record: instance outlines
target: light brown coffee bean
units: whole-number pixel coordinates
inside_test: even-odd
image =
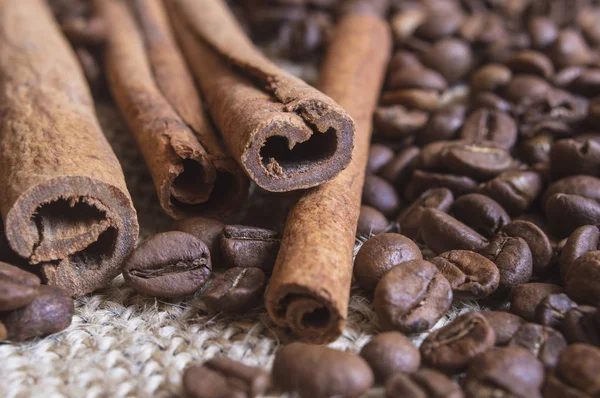
[[[412,373],[418,370],[421,362],[419,350],[409,339],[399,332],[385,332],[377,335],[361,349],[360,354],[367,362],[373,371],[377,383],[383,383],[392,375],[399,372],[406,373]]]

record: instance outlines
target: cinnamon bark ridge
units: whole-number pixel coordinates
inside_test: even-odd
[[[244,33],[222,0],[166,0],[165,3],[172,19],[172,25],[207,103],[214,122],[219,129],[229,151],[253,181],[266,190],[279,192],[312,187],[330,180],[348,165],[353,147],[354,125],[349,115],[329,97],[276,66],[259,52]]]
[[[363,8],[355,9],[340,20],[326,58],[321,74],[321,88],[349,112],[356,124],[356,141],[350,165],[333,180],[305,193],[289,213],[280,249],[266,298],[266,305],[270,316],[289,338],[314,343],[327,343],[336,339],[342,332],[346,320],[352,274],[352,259],[363,184],[371,131],[371,117],[377,101],[391,49],[391,38],[387,23],[380,17],[368,12],[371,8],[362,3]]]
[[[126,187],[121,167],[99,126],[89,90],[75,56],[61,33],[44,1],[40,0],[3,1],[0,10],[0,151],[0,212],[5,224],[6,237],[13,250],[32,264],[38,264],[47,283],[59,287],[76,296],[85,294],[108,284],[121,270],[121,264],[134,247],[138,234],[136,213]]]
[[[248,179],[236,162],[223,150],[204,112],[201,100],[196,90],[193,79],[175,42],[161,0],[96,0],[97,10],[108,26],[108,42],[106,46],[106,64],[108,79],[116,101],[134,136],[152,175],[161,206],[171,216],[177,219],[201,214],[226,219],[234,215],[247,197],[249,183]]]

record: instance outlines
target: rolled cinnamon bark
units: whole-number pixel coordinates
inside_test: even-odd
[[[355,147],[350,165],[333,180],[305,193],[289,213],[279,252],[266,299],[266,306],[272,320],[286,332],[290,338],[313,343],[326,343],[335,340],[342,332],[346,320],[352,274],[352,259],[371,130],[372,113],[376,105],[391,49],[391,39],[388,26],[377,6],[385,8],[379,1],[365,1],[356,3],[339,22],[321,72],[321,89],[345,108],[354,119],[356,124]]]
[[[248,192],[248,179],[236,163],[221,147],[205,115],[191,75],[174,41],[161,0],[97,0],[94,5],[108,27],[108,41],[106,45],[106,64],[108,79],[115,98],[134,136],[152,175],[161,206],[169,215],[177,219],[202,214],[226,219],[240,208]]]
[[[351,117],[330,98],[273,64],[256,49],[244,33],[222,0],[165,0],[166,4],[173,21],[172,25],[181,44],[185,55],[199,84],[213,119],[220,132],[229,151],[253,181],[265,190],[281,192],[316,186],[333,178],[349,164],[353,145],[354,127]]]
[[[45,2],[41,0],[10,0],[1,2],[0,11],[0,124],[0,211],[5,227],[6,237],[13,250],[32,264],[39,264],[46,283],[60,287],[74,295],[81,295],[107,285],[121,270],[121,264],[134,247],[138,234],[136,213],[126,187],[121,167],[99,126],[89,90],[75,56],[56,24]]]

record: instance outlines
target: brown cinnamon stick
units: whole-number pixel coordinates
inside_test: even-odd
[[[288,217],[281,245],[267,295],[266,304],[270,318],[292,338],[314,343],[326,343],[334,340],[341,334],[346,320],[352,274],[352,259],[371,130],[371,119],[380,91],[391,48],[391,38],[387,23],[375,13],[377,6],[382,7],[379,1],[364,1],[348,11],[338,24],[321,73],[321,88],[349,112],[356,122],[356,140],[351,164],[332,181],[306,192],[292,209]]]
[[[5,224],[6,237],[13,250],[32,264],[39,264],[47,283],[61,287],[73,295],[81,295],[107,285],[121,270],[121,264],[134,247],[138,234],[136,213],[125,184],[122,170],[98,123],[89,89],[74,54],[60,31],[44,1],[40,0],[2,1],[0,8],[0,150],[0,212]]]
[[[257,50],[244,33],[222,0],[165,0],[167,8],[172,18],[172,24],[188,61],[197,79],[216,125],[219,129],[226,145],[232,155],[256,184],[269,191],[287,191],[315,186],[333,178],[349,164],[353,143],[354,127],[350,117],[330,98],[276,66]]]
[[[108,42],[106,46],[106,65],[108,77],[114,96],[134,136],[152,175],[161,206],[173,218],[182,218],[200,214],[226,218],[237,210],[247,196],[248,180],[234,160],[225,153],[204,114],[201,101],[189,72],[171,34],[166,15],[160,0],[97,0],[95,4],[99,13],[108,24]]]

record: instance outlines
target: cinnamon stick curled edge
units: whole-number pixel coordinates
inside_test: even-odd
[[[332,181],[307,191],[289,213],[266,300],[267,309],[272,320],[291,338],[314,343],[325,343],[333,341],[342,333],[347,315],[352,274],[352,259],[371,130],[371,117],[377,101],[391,49],[391,36],[386,22],[376,13],[369,12],[379,1],[365,2],[340,20],[322,68],[320,88],[345,108],[356,122],[356,143],[350,165]]]
[[[0,6],[0,147],[0,212],[5,224],[6,237],[13,250],[32,264],[38,264],[47,283],[64,289],[73,295],[82,295],[107,285],[121,270],[121,264],[134,247],[138,234],[137,216],[126,187],[121,167],[99,126],[90,92],[76,59],[43,0],[8,0]]]
[[[106,64],[108,79],[115,98],[134,136],[152,175],[161,206],[169,215],[177,219],[201,214],[222,218],[232,216],[241,206],[247,196],[249,184],[247,178],[239,166],[222,148],[206,117],[192,77],[173,38],[161,0],[97,0],[95,4],[98,12],[108,27],[108,42],[106,46]]]
[[[244,33],[222,0],[165,0],[171,18],[173,27],[206,101],[213,119],[220,132],[229,151],[253,181],[265,190],[281,192],[316,186],[333,178],[348,165],[353,147],[354,125],[348,114],[330,98],[273,64],[256,49]]]

